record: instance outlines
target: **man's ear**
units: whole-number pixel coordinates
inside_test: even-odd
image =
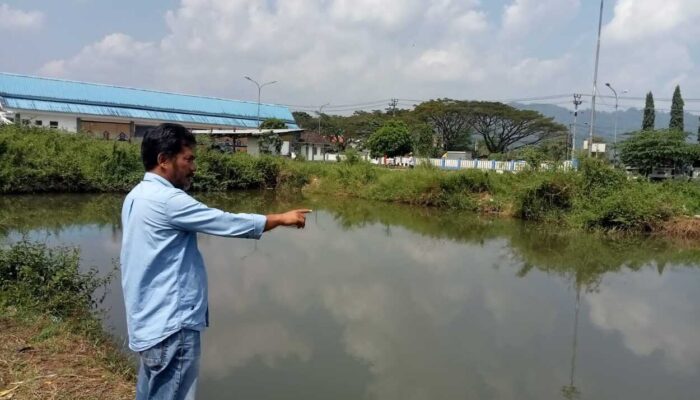
[[[170,164],[170,158],[168,157],[163,153],[159,153],[157,157],[157,161],[159,166],[163,167],[166,165]]]

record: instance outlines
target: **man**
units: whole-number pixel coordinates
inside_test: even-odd
[[[207,279],[203,260],[197,246],[197,232],[223,236],[259,239],[263,232],[279,226],[304,227],[306,210],[295,210],[280,214],[263,215],[251,214],[234,214],[207,207],[186,194],[196,170],[194,150],[196,143],[194,136],[183,126],[175,124],[163,124],[146,133],[141,146],[141,155],[146,171],[144,178],[126,197],[122,209],[123,238],[120,262],[130,348],[139,353],[140,365],[136,399],[194,399],[196,387],[200,354],[200,333],[208,324]]]

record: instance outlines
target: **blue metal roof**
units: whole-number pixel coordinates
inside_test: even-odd
[[[4,73],[0,73],[0,97],[7,108],[14,108],[50,112],[70,113],[129,118],[173,121],[188,123],[256,127],[257,103],[198,96],[178,94],[97,84],[27,76]],[[260,119],[277,118],[287,122],[291,129],[297,127],[291,113],[287,107],[269,104],[260,104]]]

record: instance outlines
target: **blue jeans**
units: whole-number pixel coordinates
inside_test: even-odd
[[[201,351],[200,342],[200,332],[195,330],[182,329],[150,348],[139,353],[140,359],[140,366],[137,384],[136,400],[194,400],[195,396]]]

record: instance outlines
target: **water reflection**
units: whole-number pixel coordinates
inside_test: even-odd
[[[427,209],[335,199],[230,194],[205,197],[205,202],[232,210],[276,211],[304,204],[316,210],[304,231],[275,230],[258,242],[202,236],[200,243],[209,269],[212,327],[206,332],[202,370],[202,398],[304,399],[309,398],[429,399],[437,398],[512,399],[611,398],[622,399],[697,398],[700,358],[698,349],[700,282],[698,250],[657,240],[634,238],[615,240],[601,236],[552,232],[536,226]],[[59,196],[46,199],[0,198],[0,218],[9,234],[49,232],[51,241],[80,244],[94,261],[117,255],[120,232],[118,222],[119,196]],[[122,301],[116,292],[114,305]]]

